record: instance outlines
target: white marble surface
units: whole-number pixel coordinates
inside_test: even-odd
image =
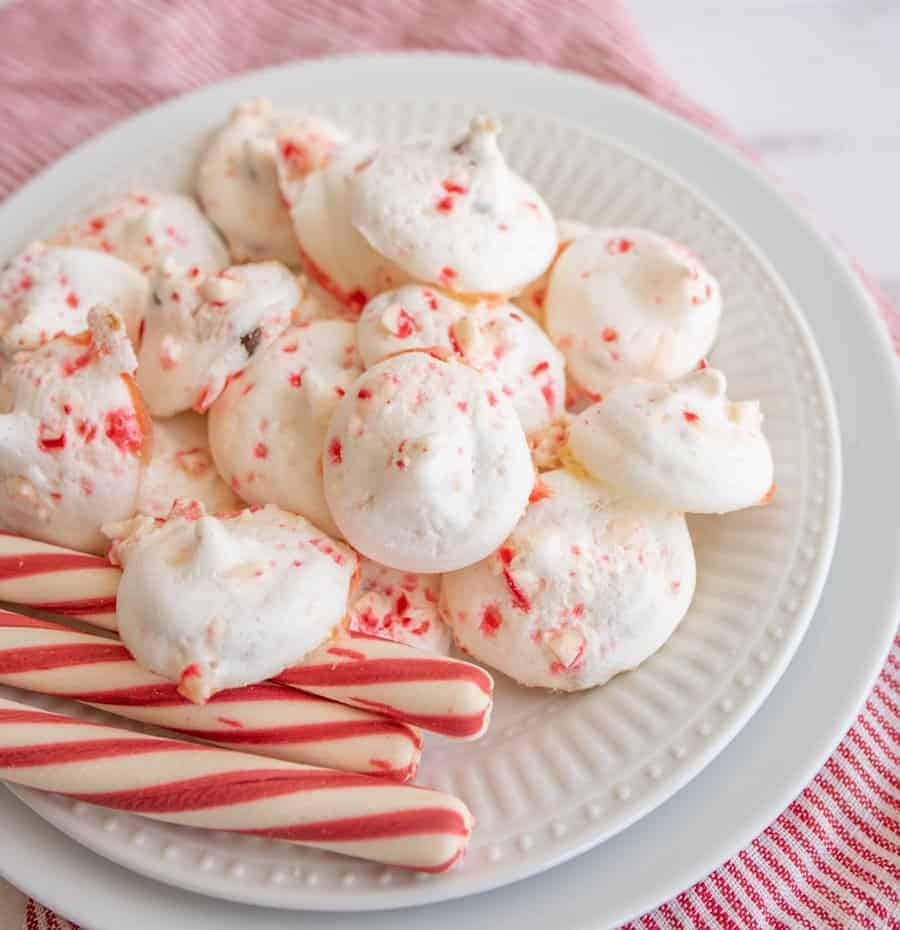
[[[900,2],[894,0],[656,0],[629,0],[631,12],[656,58],[690,97],[727,121],[754,148],[786,188],[800,195],[817,221],[834,235],[900,305]]]

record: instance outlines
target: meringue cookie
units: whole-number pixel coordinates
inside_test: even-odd
[[[34,348],[61,334],[74,335],[86,331],[88,312],[95,306],[102,305],[120,316],[125,324],[130,339],[135,340],[148,296],[147,282],[143,275],[121,260],[105,254],[79,248],[51,247],[35,241],[0,271],[0,349],[6,352]]]
[[[167,256],[185,267],[197,266],[205,271],[215,272],[229,265],[228,252],[219,234],[190,197],[176,194],[133,191],[107,203],[81,220],[65,228],[53,241],[58,244],[106,252],[146,273]]]
[[[365,555],[385,565],[405,571],[432,573],[463,567],[487,555],[506,537],[523,513],[535,480],[524,432],[507,398],[494,394],[484,377],[457,360],[444,361],[424,352],[408,352],[385,360],[364,372],[339,403],[329,425],[323,453],[325,492],[331,513],[347,540]]]
[[[465,136],[448,142],[428,140],[381,148],[351,179],[352,222],[376,251],[402,268],[413,279],[440,286],[460,294],[512,295],[540,276],[552,261],[557,243],[555,222],[540,195],[509,168],[497,144],[498,125],[484,117],[473,119]]]
[[[361,371],[356,354],[354,326],[346,321],[331,320],[290,328],[265,352],[257,356],[239,380],[230,384],[213,406],[209,416],[209,440],[215,461],[226,482],[249,503],[273,503],[307,517],[311,522],[332,535],[340,535],[326,503],[322,481],[322,447],[329,420],[342,395],[349,390]]]
[[[346,135],[327,121],[309,114],[290,110],[276,111],[269,100],[257,99],[238,106],[231,114],[227,122],[212,135],[198,161],[196,179],[198,196],[206,213],[228,240],[234,261],[278,260],[290,266],[300,263],[296,239],[279,184],[275,159],[281,159],[290,165],[292,177],[300,177],[321,167],[328,159],[335,146],[346,141]]]
[[[59,336],[36,350],[17,354],[4,366],[0,383],[0,522],[9,529],[24,536],[78,550],[103,553],[107,544],[99,529],[104,522],[126,518],[135,512],[144,450],[153,429],[131,376],[137,364],[120,317],[97,308],[89,314],[90,331],[77,337]]]
[[[209,447],[206,418],[192,412],[186,412],[171,418],[154,420],[152,448],[141,479],[137,509],[139,513],[163,518],[169,514],[176,499],[193,499],[201,503],[207,512],[215,513],[240,509],[244,504],[222,479],[216,470]]]
[[[515,305],[524,310],[537,321],[542,322],[550,276],[559,257],[574,240],[591,232],[592,228],[586,224],[573,220],[559,219],[557,223],[557,233],[558,243],[555,255],[550,265],[542,275],[530,284],[518,295],[512,301]]]
[[[573,691],[600,685],[619,673],[639,665],[668,639],[690,606],[695,584],[694,552],[683,514],[651,510],[615,499],[602,485],[561,470],[541,475],[548,493],[531,507],[499,550],[474,566],[443,576],[442,612],[462,650],[526,685]]]
[[[600,229],[574,240],[558,259],[550,277],[545,306],[545,322],[548,333],[565,355],[573,378],[590,391],[600,395],[616,385],[636,379],[665,381],[687,373],[706,355],[716,337],[721,311],[721,298],[718,284],[686,248],[646,229]]]
[[[590,473],[625,494],[667,508],[697,513],[724,513],[767,502],[774,491],[772,454],[762,430],[762,415],[758,401],[732,403],[726,396],[726,377],[719,371],[707,367],[668,384],[635,383],[614,388],[604,399],[572,420],[568,442],[572,456]]]
[[[271,262],[233,266],[214,275],[206,275],[195,266],[187,270],[165,261],[150,279],[153,298],[147,312],[139,356],[138,384],[153,415],[164,417],[192,408],[205,413],[223,390],[229,378],[235,377],[255,354],[270,345],[292,321],[292,314],[301,297],[294,276],[280,264]]]
[[[111,555],[125,568],[117,593],[117,615],[120,637],[141,665],[179,684],[182,695],[200,704],[219,690],[261,682],[297,662],[329,637],[345,616],[351,582],[356,570],[356,557],[350,549],[326,537],[302,517],[271,507],[247,510],[226,517],[208,516],[196,501],[179,504],[166,521],[143,516],[106,529],[115,542]]]
[[[345,315],[354,320],[370,298],[384,290],[404,283],[408,278],[400,269],[375,252],[351,223],[350,206],[350,183],[356,172],[370,157],[371,147],[362,143],[350,143],[336,150],[326,165],[298,181],[293,179],[280,160],[278,164],[281,187],[287,201],[305,272],[345,308]]]
[[[451,643],[450,631],[441,618],[438,610],[440,576],[401,572],[361,557],[359,586],[352,596],[349,611],[349,629],[401,643],[433,653],[443,655],[449,654]]]
[[[526,432],[541,428],[562,413],[565,391],[564,359],[540,327],[510,304],[468,306],[426,286],[408,285],[397,290],[383,293],[369,303],[360,318],[357,331],[357,342],[363,362],[368,367],[393,354],[412,349],[436,348],[454,353],[489,379],[495,394],[502,393],[510,399]]]

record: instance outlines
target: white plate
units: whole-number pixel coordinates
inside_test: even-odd
[[[865,301],[845,273],[772,194],[748,171],[688,129],[622,94],[600,90],[590,82],[523,66],[436,58],[426,60],[407,57],[355,59],[352,70],[365,93],[391,97],[414,77],[419,88],[439,95],[467,84],[476,90],[478,98],[497,108],[511,107],[522,93],[533,106],[547,105],[570,118],[581,112],[593,125],[605,125],[643,145],[643,149],[668,153],[682,172],[694,172],[695,179],[742,193],[733,205],[733,214],[753,221],[768,245],[774,228],[794,255],[806,245],[805,274],[795,281],[811,300],[826,301],[829,292],[821,290],[822,274],[830,275],[831,293],[857,306]],[[884,569],[890,590],[872,580],[857,598],[872,609],[873,624],[842,643],[842,650],[830,658],[836,669],[841,669],[840,686],[829,688],[822,701],[831,711],[824,726],[795,732],[792,739],[776,740],[777,725],[765,739],[758,733],[752,757],[767,764],[758,770],[751,765],[732,775],[751,792],[743,798],[736,824],[726,795],[720,791],[706,796],[706,807],[711,816],[692,820],[693,830],[681,836],[678,850],[658,843],[645,846],[642,855],[648,871],[622,872],[622,857],[606,862],[606,872],[591,878],[592,886],[602,891],[610,919],[621,917],[640,906],[647,906],[715,863],[777,811],[777,807],[830,747],[870,679],[889,637],[888,621],[896,577],[886,571],[895,568],[889,537],[877,548],[879,524],[874,521],[868,536],[877,547],[871,563]],[[141,145],[133,126],[143,127],[142,140],[190,125],[196,113],[210,114],[213,95],[207,91],[140,119],[90,147],[96,152],[91,164],[75,165],[56,167],[39,185],[10,203],[20,215],[30,195],[30,215],[61,200],[68,186],[81,184],[94,167],[103,173],[119,159],[132,158]],[[347,74],[347,62],[327,62],[243,78],[241,87],[228,86],[229,99],[289,85],[315,84],[315,93],[325,98],[336,91]],[[867,351],[867,366],[857,379],[859,389],[874,389],[890,382],[884,347],[873,337],[872,320],[864,316],[846,342],[862,341]],[[564,886],[568,875],[585,876],[583,863],[607,859],[610,850],[627,851],[630,836],[648,835],[644,824],[554,876]],[[48,890],[35,885],[40,869],[29,872],[3,854],[3,868],[16,870],[19,881],[47,895]],[[73,912],[75,905],[86,907],[86,899],[63,898],[63,910],[98,926],[98,917]],[[865,459],[871,480],[883,476],[877,469],[890,461],[890,454]],[[884,448],[891,434],[873,429],[870,449]],[[514,890],[480,899],[487,908],[490,901],[515,901]],[[801,695],[780,710],[782,719],[806,703]],[[429,909],[429,915],[459,914],[464,904],[451,908]],[[579,897],[570,890],[562,905],[574,909]],[[871,508],[874,501],[854,488],[858,502]],[[670,805],[651,819],[658,822],[679,805]],[[730,721],[738,720],[737,705],[725,713]],[[543,911],[532,908],[529,915],[533,926]],[[96,869],[94,858],[82,858],[85,869]],[[786,771],[780,763],[788,755],[795,763]],[[734,833],[722,833],[718,827],[732,822]],[[621,810],[637,797],[634,793],[615,809]],[[769,758],[774,744],[779,744],[780,756]],[[770,660],[763,666],[771,676],[774,666]],[[703,158],[703,172],[697,172],[697,157]],[[128,886],[134,890],[141,884],[132,878]],[[769,790],[760,795],[758,789],[766,782]],[[751,770],[755,777],[747,783],[744,777]],[[397,927],[400,915],[392,915],[392,924]],[[850,668],[840,667],[844,658],[849,659]],[[106,164],[97,152],[106,149]],[[873,480],[863,490],[880,486]],[[863,424],[853,423],[855,436]],[[535,843],[528,852],[544,847]]]

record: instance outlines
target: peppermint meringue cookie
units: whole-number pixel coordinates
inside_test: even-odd
[[[355,320],[369,299],[384,290],[404,283],[408,278],[399,268],[374,251],[352,224],[350,206],[350,184],[357,171],[366,164],[371,154],[371,146],[363,143],[350,143],[335,150],[326,165],[298,180],[280,160],[278,165],[281,188],[289,207],[291,220],[298,241],[304,270],[311,279],[339,302],[348,318]]]
[[[452,635],[440,616],[438,606],[440,587],[440,576],[401,572],[361,557],[359,586],[352,596],[348,615],[350,630],[398,642],[436,654],[449,655]]]
[[[445,141],[426,140],[381,148],[351,178],[352,223],[376,251],[404,270],[410,277],[463,295],[515,295],[544,272],[553,258],[557,243],[556,227],[548,208],[536,190],[509,168],[497,144],[498,124],[481,116],[471,121],[468,132],[461,138]]]
[[[346,141],[346,135],[330,123],[313,115],[291,110],[275,110],[268,99],[257,99],[236,107],[225,124],[212,135],[200,156],[196,172],[197,193],[204,210],[226,238],[235,262],[277,260],[292,267],[300,262],[291,220],[279,184],[276,159],[290,164],[291,175],[298,178],[325,165],[335,146]]]
[[[774,492],[772,452],[762,430],[762,414],[757,401],[731,402],[728,398],[726,377],[719,371],[707,367],[668,384],[635,383],[614,388],[603,400],[573,419],[567,440],[571,454],[584,469],[622,493],[667,508],[696,513],[724,513],[768,502]]]
[[[219,271],[230,263],[227,249],[219,234],[190,197],[177,194],[133,191],[108,202],[79,221],[66,227],[53,239],[53,243],[108,253],[146,273],[167,257],[186,267],[196,266],[207,272]]]
[[[557,234],[558,242],[555,255],[550,265],[542,275],[530,284],[517,296],[512,301],[515,305],[524,310],[537,321],[542,322],[550,276],[560,256],[575,239],[588,234],[592,231],[592,227],[578,221],[561,219],[557,223]]]
[[[214,460],[223,477],[242,498],[251,503],[271,503],[301,514],[330,535],[339,535],[325,499],[322,478],[322,449],[327,427],[336,405],[361,372],[357,357],[353,324],[342,320],[320,321],[290,329],[248,366],[240,380],[230,383],[209,413],[209,438]]]
[[[60,336],[33,351],[16,354],[3,368],[0,378],[0,524],[23,536],[86,552],[105,553],[106,542],[99,529],[104,522],[130,517],[135,511],[144,453],[153,428],[132,378],[137,363],[120,317],[97,308],[89,314],[90,330],[76,337]]]
[[[17,350],[34,348],[61,334],[74,335],[86,331],[88,314],[93,307],[101,305],[121,316],[130,339],[136,339],[148,296],[148,285],[143,275],[118,258],[86,249],[48,246],[35,241],[5,266],[0,274],[0,350],[8,354]]]
[[[358,323],[357,341],[363,362],[368,367],[391,355],[412,349],[436,348],[454,353],[489,379],[495,393],[505,394],[511,401],[526,432],[542,428],[562,413],[565,393],[565,371],[563,357],[538,325],[510,304],[468,306],[426,286],[409,285],[381,294],[367,305]]]
[[[634,668],[659,649],[675,629],[690,605],[695,585],[695,564],[692,543],[682,514],[650,509],[617,499],[602,485],[562,470],[542,474],[547,493],[533,504],[500,549],[475,565],[443,576],[442,613],[461,649],[526,685],[573,692],[602,684],[620,672]]]
[[[171,418],[153,420],[153,443],[141,478],[137,508],[139,513],[157,517],[167,517],[177,499],[195,500],[202,504],[207,512],[216,513],[240,509],[244,504],[223,480],[216,469],[209,446],[206,419],[193,412],[186,412]]]
[[[571,376],[585,389],[600,395],[615,386],[636,379],[666,381],[687,373],[707,354],[715,339],[721,313],[721,296],[718,284],[688,249],[646,229],[598,229],[573,241],[560,257],[551,273],[545,308],[545,323],[548,333],[566,357]]]
[[[195,703],[203,703],[220,690],[261,682],[300,660],[327,639],[345,616],[351,582],[357,567],[353,551],[329,538],[302,517],[271,507],[248,509],[232,515],[209,516],[197,501],[180,502],[165,521],[143,516],[105,529],[114,541],[110,556],[124,568],[117,594],[117,616],[120,638],[142,666],[178,683],[180,692]]]
[[[266,348],[289,326],[301,296],[293,275],[281,264],[272,262],[238,265],[209,276],[195,266],[187,270],[167,260],[156,270],[151,280],[152,300],[149,304],[139,354],[138,384],[153,415],[167,417],[192,408],[201,413],[208,410],[230,379],[236,376],[256,353]]]
[[[487,379],[455,358],[445,361],[425,352],[410,352],[389,358],[368,369],[351,387],[335,409],[327,433],[323,455],[325,494],[331,513],[346,539],[365,556],[402,571],[434,573],[460,568],[477,561],[498,546],[523,514],[535,481],[524,432],[506,396],[494,394]]]

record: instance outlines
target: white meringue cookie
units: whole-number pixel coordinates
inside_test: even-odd
[[[292,110],[275,110],[269,100],[257,99],[238,106],[231,114],[227,122],[212,135],[199,159],[196,174],[197,193],[205,212],[226,237],[235,261],[278,260],[290,266],[300,264],[297,243],[278,179],[276,158],[289,163],[293,177],[299,177],[320,167],[326,162],[335,146],[346,141],[346,135],[327,121],[309,114]]]
[[[108,202],[79,221],[68,226],[53,239],[53,243],[109,253],[147,274],[157,263],[168,257],[185,267],[196,266],[207,272],[216,272],[229,264],[228,252],[219,234],[190,197],[177,194],[133,191]]]
[[[125,567],[117,594],[117,615],[120,637],[141,665],[179,684],[180,693],[199,704],[220,690],[261,682],[294,664],[327,639],[346,613],[350,584],[357,567],[352,550],[328,538],[302,517],[271,507],[244,510],[224,517],[208,516],[197,502],[182,502],[165,521],[143,516],[106,529],[115,541],[112,554]]]
[[[336,149],[327,164],[300,180],[294,180],[279,161],[280,183],[289,207],[294,230],[299,243],[304,269],[310,278],[342,304],[348,317],[355,319],[370,298],[384,290],[401,284],[408,278],[401,270],[376,253],[351,223],[350,204],[350,183],[359,166],[367,163],[372,147],[362,143],[351,143]]]
[[[205,413],[231,378],[238,374],[256,353],[268,347],[290,323],[301,296],[293,275],[276,261],[234,266],[211,276],[195,268],[185,269],[167,261],[155,271],[151,281],[152,300],[149,304],[139,354],[138,384],[153,415],[167,417],[191,408]]]
[[[551,273],[545,308],[545,323],[549,335],[566,356],[571,376],[583,387],[597,395],[634,379],[665,381],[687,373],[707,354],[716,336],[721,310],[721,298],[718,284],[686,248],[646,229],[599,229],[575,239],[560,256]]]
[[[668,639],[690,606],[695,584],[695,565],[692,543],[682,514],[652,510],[614,499],[602,485],[560,469],[540,476],[549,494],[533,504],[500,549],[474,566],[443,576],[442,612],[462,650],[526,685],[573,691],[600,685],[619,673],[639,665]]]
[[[357,338],[360,354],[367,367],[393,354],[412,349],[436,348],[454,353],[490,380],[495,394],[502,393],[510,399],[526,432],[541,428],[562,413],[565,393],[564,359],[540,327],[510,304],[468,306],[426,286],[408,285],[396,290],[386,292],[370,301],[359,320]]]
[[[157,517],[167,517],[177,499],[197,500],[209,514],[235,510],[245,506],[222,479],[215,468],[208,440],[206,419],[193,412],[185,412],[172,418],[154,420],[152,448],[141,479],[137,509],[139,513]]]
[[[258,355],[245,371],[243,377],[228,386],[209,413],[209,439],[215,461],[224,478],[241,497],[251,503],[272,503],[303,515],[329,534],[339,535],[326,502],[322,482],[322,449],[328,422],[342,395],[351,387],[361,371],[356,354],[354,325],[343,320],[319,321],[287,330],[268,350]]]
[[[4,365],[0,382],[0,524],[27,537],[83,551],[105,553],[106,541],[99,531],[102,523],[132,516],[136,507],[143,453],[153,429],[131,376],[137,363],[120,317],[97,308],[89,314],[90,331],[77,337],[59,336],[34,351],[19,353]]]
[[[512,301],[515,305],[524,310],[537,321],[542,322],[550,276],[560,255],[575,239],[588,234],[592,232],[592,228],[586,224],[573,220],[559,219],[557,223],[557,232],[558,244],[554,258],[550,265],[542,275],[530,284],[517,296]]]
[[[476,117],[465,136],[449,141],[427,140],[382,148],[351,177],[352,221],[375,250],[399,266],[413,279],[441,286],[460,294],[507,295],[516,293],[542,274],[553,258],[557,243],[555,222],[538,192],[509,168],[497,144],[498,127],[492,120]]]
[[[130,339],[135,340],[147,300],[148,288],[145,277],[123,261],[109,255],[80,248],[53,247],[35,241],[0,271],[0,350],[8,352],[36,347],[61,334],[74,335],[86,331],[88,314],[93,307],[101,305],[121,316]]]
[[[732,403],[726,396],[726,376],[708,367],[666,384],[635,383],[614,388],[604,399],[572,420],[568,442],[572,456],[590,473],[625,494],[667,508],[696,513],[724,513],[767,502],[774,491],[772,454],[762,430],[762,415],[757,401]]]
[[[349,613],[349,629],[412,646],[434,654],[449,655],[452,635],[440,616],[438,606],[441,576],[401,572],[361,557],[359,586],[351,597]]]
[[[524,432],[508,400],[502,395],[489,399],[490,385],[482,375],[455,359],[444,361],[424,352],[411,352],[391,357],[364,372],[337,406],[329,426],[323,453],[325,493],[333,518],[349,542],[365,555],[385,565],[405,571],[432,573],[463,567],[483,557],[504,539],[524,511],[535,480]]]

